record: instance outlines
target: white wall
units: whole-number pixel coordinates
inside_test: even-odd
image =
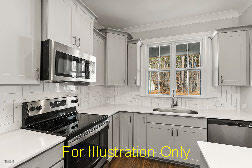
[[[240,97],[241,109],[242,111],[251,112],[252,110],[252,102],[251,104],[252,96],[252,87],[241,87],[240,91],[241,93],[240,92],[241,99]],[[248,8],[240,17],[240,25],[252,25],[252,6]],[[252,71],[251,72],[252,74]]]
[[[251,25],[252,23],[252,6],[250,6],[240,17],[239,19],[240,25]]]

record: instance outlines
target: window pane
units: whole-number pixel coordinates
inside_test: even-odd
[[[159,73],[160,79],[160,83],[159,81],[160,87],[160,94],[165,94],[169,95],[170,93],[170,72],[161,72]]]
[[[160,69],[163,70],[169,70],[170,68],[170,55],[171,57],[170,52],[170,47],[169,45],[167,46],[160,46],[160,55],[161,59],[160,57],[161,60],[160,65]]]
[[[159,67],[159,48],[158,46],[156,47],[150,47],[149,50],[149,68],[152,69],[158,69]]]
[[[149,72],[149,94],[157,94],[159,93],[158,86],[159,83],[158,78],[158,72]]]
[[[192,95],[201,95],[201,71],[197,70],[199,71],[191,71],[193,70],[189,71],[189,94]]]
[[[195,68],[200,67],[200,43],[198,42],[196,43],[189,43],[188,46],[189,63],[189,67],[191,68]]]
[[[188,95],[187,80],[187,71],[177,71],[176,74],[176,87],[177,85],[176,94],[179,95]]]
[[[177,45],[176,48],[176,68],[187,68],[187,44],[179,44],[181,45]]]

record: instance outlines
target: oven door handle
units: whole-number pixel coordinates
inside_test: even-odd
[[[78,144],[83,141],[94,135],[103,129],[108,126],[110,121],[108,120],[104,121],[103,123],[99,124],[101,126],[95,126],[73,138],[68,141],[68,146],[72,147],[76,145],[77,144]]]

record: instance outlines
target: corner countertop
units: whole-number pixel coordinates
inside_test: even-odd
[[[125,105],[102,105],[104,106],[100,106],[83,110],[79,110],[80,113],[97,114],[102,115],[106,115],[111,116],[116,113],[120,111],[130,112],[134,112],[152,114],[176,116],[188,117],[203,118],[225,119],[233,120],[252,121],[252,113],[244,112],[240,112],[229,110],[195,110],[200,114],[189,114],[181,113],[165,112],[161,112],[153,111],[152,107],[139,106]]]
[[[63,142],[65,139],[64,137],[47,134],[23,129],[19,129],[14,131],[3,134],[0,135],[0,167],[3,168],[11,168],[19,165],[29,160],[47,150]],[[13,163],[5,163],[5,160],[13,161]]]
[[[251,157],[252,155],[252,148],[241,147],[229,145],[206,142],[199,141],[198,144],[202,154],[207,164],[208,168],[236,168],[240,167],[243,168],[247,168],[251,167],[252,163]]]

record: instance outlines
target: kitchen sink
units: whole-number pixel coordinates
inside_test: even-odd
[[[188,109],[176,108],[154,108],[153,111],[164,112],[168,112],[179,113],[194,114],[198,114],[198,112],[193,110]]]

